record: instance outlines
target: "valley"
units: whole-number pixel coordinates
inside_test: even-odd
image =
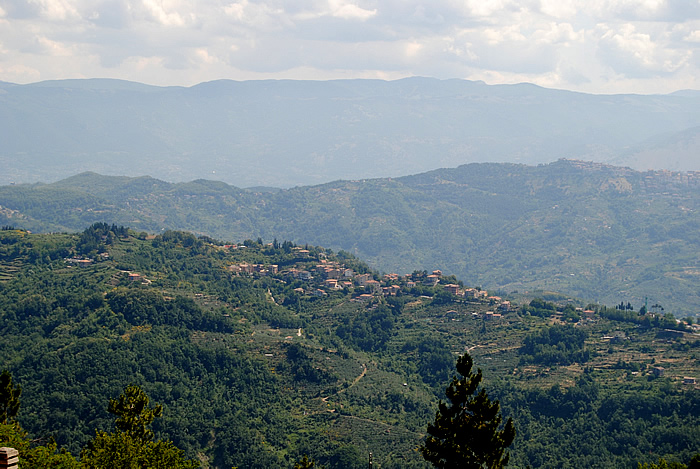
[[[559,295],[498,297],[440,272],[417,271],[406,275],[380,274],[351,254],[287,241],[260,242],[250,239],[223,242],[172,230],[155,236],[100,222],[76,234],[34,234],[8,228],[0,232],[2,343],[3,363],[23,389],[19,421],[33,436],[54,436],[59,445],[77,455],[96,429],[110,429],[104,396],[116,396],[130,382],[142,386],[154,402],[164,405],[164,416],[153,424],[157,435],[168,438],[205,467],[290,467],[306,453],[331,468],[363,467],[370,451],[378,468],[427,467],[416,450],[454,368],[456,356],[468,351],[483,371],[488,392],[501,401],[504,415],[514,418],[518,435],[511,450],[513,467],[621,466],[665,458],[686,463],[694,453],[692,442],[697,441],[698,389],[685,378],[700,376],[697,333],[671,316],[616,309]]]

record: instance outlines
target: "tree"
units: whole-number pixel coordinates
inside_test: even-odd
[[[110,399],[108,411],[118,417],[115,421],[115,427],[120,431],[129,434],[135,439],[144,442],[152,440],[153,436],[153,432],[148,428],[156,417],[162,416],[162,406],[158,405],[153,408],[148,408],[149,399],[139,386],[133,385],[129,385],[125,389],[123,394],[117,399]]]
[[[428,435],[421,449],[424,458],[438,468],[485,468],[492,469],[501,468],[507,465],[510,456],[504,450],[511,445],[515,436],[515,430],[512,419],[508,419],[504,426],[501,426],[500,404],[498,400],[491,400],[481,385],[482,373],[479,368],[476,374],[472,372],[473,360],[468,353],[457,359],[456,369],[462,375],[461,379],[454,376],[445,393],[451,404],[440,401],[434,423],[428,425],[427,431]]]
[[[35,439],[33,442],[15,419],[20,407],[21,387],[13,385],[12,376],[6,369],[0,375],[0,447],[10,447],[18,450],[21,456],[21,468],[26,469],[77,469],[79,464],[72,455],[63,449],[59,452],[55,441],[51,438],[46,445],[39,445]]]
[[[638,463],[638,469],[686,469],[687,467],[686,465],[681,463],[672,461],[668,462],[664,459],[660,457],[658,464],[654,463]]]
[[[21,469],[76,469],[80,468],[80,463],[68,452],[63,449],[59,450],[55,441],[51,438],[47,441],[45,445],[37,444],[37,440],[32,440],[21,427],[17,421],[10,424],[0,424],[0,447],[9,447],[18,450],[21,460]]]
[[[137,469],[143,468],[158,469],[193,469],[199,467],[199,462],[185,459],[183,451],[167,440],[152,441],[154,432],[148,428],[155,418],[162,415],[162,406],[148,408],[149,398],[137,385],[128,385],[118,399],[110,399],[108,410],[117,416],[115,423],[116,430],[112,433],[97,431],[95,437],[81,452],[81,461],[85,469],[106,469],[110,468]]]
[[[316,463],[314,459],[310,459],[306,453],[300,460],[296,462],[293,468],[294,469],[313,469],[320,468]]]
[[[14,386],[11,375],[7,370],[3,370],[0,376],[0,423],[7,424],[9,420],[13,420],[19,411],[20,405],[21,388],[19,385]]]
[[[700,469],[700,453],[696,453],[691,459],[687,465],[688,469]]]

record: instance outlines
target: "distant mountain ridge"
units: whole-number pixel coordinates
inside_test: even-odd
[[[51,181],[84,171],[133,176],[148,174],[167,181],[186,181],[199,178],[221,180],[240,187],[258,186],[287,187],[324,183],[335,180],[402,176],[474,162],[548,163],[561,158],[576,158],[630,166],[636,169],[699,170],[700,163],[697,158],[698,142],[677,155],[673,145],[648,149],[649,143],[700,126],[700,93],[688,90],[668,95],[594,95],[542,88],[531,84],[493,85],[463,80],[443,80],[415,77],[395,81],[363,80],[305,81],[282,80],[244,81],[217,80],[188,87],[160,87],[112,79],[62,80],[21,85],[0,82],[0,184]]]
[[[151,233],[177,228],[225,240],[262,239],[267,241],[288,239],[298,243],[310,243],[356,254],[384,272],[409,273],[416,269],[438,269],[490,290],[553,290],[611,305],[624,301],[639,306],[648,300],[662,305],[679,317],[700,311],[696,289],[700,276],[700,261],[696,258],[700,243],[700,172],[638,171],[628,168],[580,161],[562,160],[547,165],[531,166],[516,164],[471,164],[404,177],[346,181],[275,191],[250,191],[216,181],[199,180],[174,184],[149,177],[127,178],[85,173],[51,184],[0,186],[0,223],[38,231],[70,231],[97,221],[122,224]]]

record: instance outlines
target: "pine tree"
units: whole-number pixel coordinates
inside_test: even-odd
[[[19,411],[20,406],[21,386],[14,386],[11,374],[7,370],[3,370],[0,376],[0,423],[5,424],[14,419]]]
[[[310,460],[307,454],[303,455],[302,459],[296,462],[293,469],[315,469],[317,468],[321,469],[316,464],[315,460],[311,459]]]
[[[81,461],[84,469],[139,469],[143,468],[156,469],[194,469],[199,467],[199,462],[185,459],[184,452],[168,440],[153,441],[153,432],[148,428],[155,418],[163,414],[161,405],[149,408],[149,397],[137,386],[130,384],[119,398],[110,400],[108,410],[117,416],[115,423],[116,430],[111,433],[97,431],[95,437],[81,452]]]
[[[129,434],[136,439],[144,442],[152,440],[153,436],[153,431],[148,428],[156,417],[162,416],[162,406],[158,405],[153,408],[149,408],[149,399],[139,386],[133,385],[129,385],[125,389],[123,394],[117,399],[110,399],[108,411],[117,416],[115,423],[115,427],[119,430]]]
[[[473,360],[468,353],[458,359],[456,366],[461,378],[454,377],[445,392],[450,404],[440,401],[434,423],[428,425],[427,431],[428,435],[421,449],[424,458],[438,468],[495,469],[506,466],[510,455],[504,450],[512,444],[515,434],[515,429],[511,418],[501,427],[502,419],[499,400],[490,400],[485,390],[481,387],[482,373],[479,368],[476,374],[472,372]]]

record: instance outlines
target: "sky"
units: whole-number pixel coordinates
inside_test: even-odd
[[[376,78],[390,80],[411,76],[481,80],[489,84],[531,82],[546,87],[594,93],[667,93],[683,89],[700,89],[700,0],[260,0],[0,0],[0,81],[22,83],[71,78],[116,78],[163,86],[188,86],[212,80]]]

